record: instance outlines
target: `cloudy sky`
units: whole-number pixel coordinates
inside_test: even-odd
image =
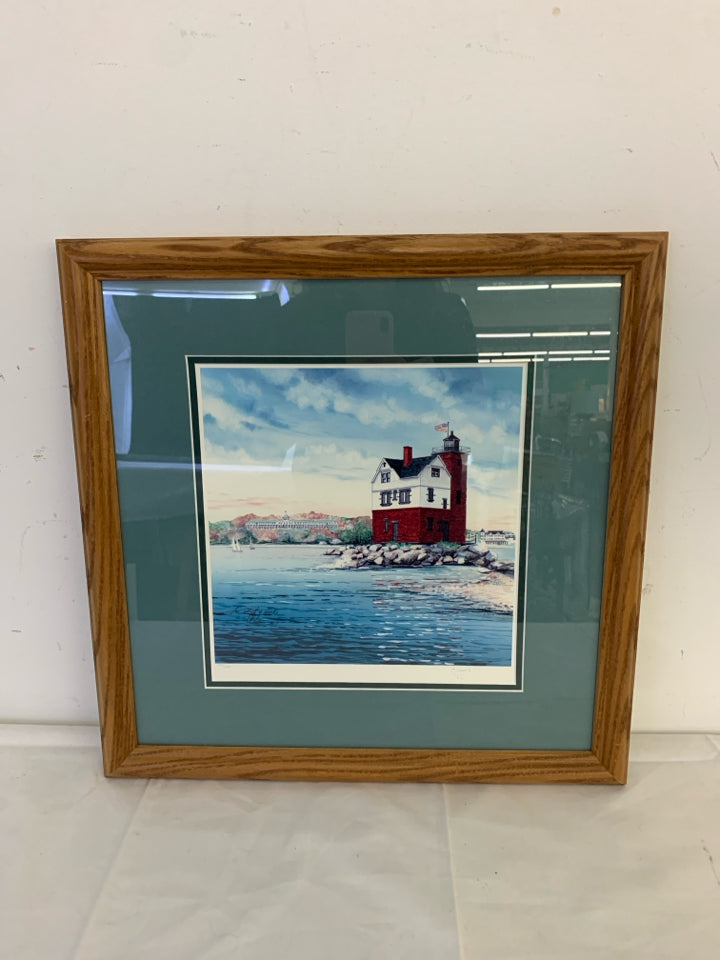
[[[411,445],[415,456],[427,455],[442,442],[443,433],[434,430],[435,425],[447,420],[463,445],[472,449],[468,477],[468,527],[518,529],[518,466],[521,432],[523,373],[522,367],[386,365],[304,367],[214,364],[197,367],[205,511],[209,521],[228,519],[251,512],[256,514],[317,511],[344,516],[367,514],[371,512],[370,481],[381,458],[402,458],[404,444]]]

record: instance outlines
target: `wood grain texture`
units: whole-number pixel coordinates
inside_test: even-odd
[[[174,279],[246,277],[328,277],[508,275],[624,273],[657,245],[659,234],[550,234],[348,236],[209,238],[59,240],[58,244],[63,253],[84,270],[104,279]]]
[[[372,781],[456,782],[479,781],[500,783],[525,782],[618,784],[592,751],[511,751],[489,750],[356,749],[316,748],[160,746],[142,745],[133,751],[116,773],[121,776],[144,777],[157,775],[158,764],[162,765],[163,776],[182,778]]]
[[[122,239],[61,240],[57,241],[105,768],[106,775],[225,778],[606,783],[625,783],[644,545],[667,237],[664,233],[565,234],[534,234]],[[590,751],[420,750],[140,745],[137,736],[101,285],[104,279],[170,279],[254,277],[502,276],[541,275],[622,275],[624,284],[613,434],[593,743]]]
[[[105,771],[108,775],[121,764],[137,743],[137,736],[119,506],[101,282],[60,252],[59,260],[70,391],[88,586],[94,658]]]
[[[620,331],[611,462],[594,727],[593,750],[614,776],[625,783],[627,772],[633,686],[642,579],[658,367],[667,242],[665,237],[652,252],[634,264],[626,275]]]

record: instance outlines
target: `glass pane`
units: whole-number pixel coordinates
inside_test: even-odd
[[[140,742],[375,746],[588,748],[591,737],[621,283],[618,277],[105,282],[105,312]],[[258,658],[283,666],[285,675],[247,680]],[[326,666],[374,664],[374,672],[329,675]],[[294,637],[293,656],[281,644],[261,642],[274,622],[278,637]],[[333,496],[339,484],[356,484],[353,504]],[[458,476],[445,448],[458,443]],[[220,662],[242,665],[224,682]],[[317,470],[317,503],[308,479]],[[235,628],[220,630],[222,616],[229,616]]]

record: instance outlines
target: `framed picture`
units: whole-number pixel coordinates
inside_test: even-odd
[[[188,357],[192,419],[205,651],[205,686],[367,689],[521,689],[524,568],[514,572],[518,539],[524,543],[528,471],[523,469],[530,428],[527,403],[528,362],[485,369],[474,363],[403,363],[379,355],[370,362],[239,362],[235,359]],[[476,460],[449,420],[434,424],[441,396],[443,406],[483,450]],[[420,450],[406,442],[412,438],[427,445]]]
[[[667,237],[660,233],[59,240],[58,249],[105,769],[107,775],[230,778],[623,783],[626,776]]]

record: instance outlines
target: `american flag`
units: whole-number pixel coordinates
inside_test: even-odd
[[[444,422],[437,425],[436,425],[434,429],[438,431],[444,431],[449,429],[449,422]]]

